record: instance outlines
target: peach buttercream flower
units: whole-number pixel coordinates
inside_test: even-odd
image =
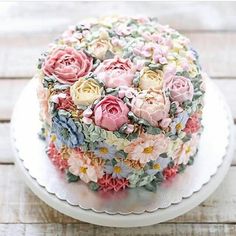
[[[188,162],[191,156],[194,156],[197,150],[197,148],[199,140],[199,136],[197,134],[193,134],[191,139],[187,142],[183,143],[179,149],[178,154],[174,156],[174,160],[176,164],[182,164],[186,165]]]
[[[127,158],[133,160],[138,161],[142,164],[144,164],[152,160],[156,160],[159,156],[159,155],[168,151],[168,147],[170,142],[170,139],[163,134],[155,135],[145,134],[141,134],[140,137],[135,140],[128,145],[124,150],[128,154]]]
[[[80,177],[80,179],[87,183],[91,181],[97,182],[99,178],[101,178],[103,175],[104,174],[102,169],[103,169],[101,165],[98,165],[98,163],[92,161],[86,153],[83,153],[79,150],[74,149],[69,159],[68,158],[69,171],[73,174]]]
[[[169,99],[165,96],[163,92],[159,91],[141,91],[137,96],[132,99],[132,106],[131,110],[136,116],[141,118],[147,121],[153,126],[158,126],[158,122],[165,118],[167,119],[170,108],[170,103]]]
[[[133,81],[135,72],[136,70],[132,62],[128,59],[123,59],[119,57],[115,57],[115,58],[106,60],[98,66],[94,73],[96,74],[98,79],[106,85],[104,86],[111,88],[115,88],[121,86],[131,86]]]

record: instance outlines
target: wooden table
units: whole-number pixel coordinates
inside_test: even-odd
[[[104,13],[109,14],[113,12],[121,14],[146,14],[159,17],[161,23],[168,24],[181,31],[191,39],[194,47],[199,51],[201,62],[204,68],[223,92],[232,110],[233,115],[236,120],[236,3],[155,3],[151,2],[145,3],[116,3],[112,2],[102,3],[85,2],[81,3],[0,3],[0,15],[1,19],[0,28],[0,235],[27,235],[31,236],[38,235],[110,235],[220,235],[236,235],[236,153],[233,163],[225,180],[214,194],[202,204],[186,214],[168,222],[148,227],[129,229],[120,229],[101,227],[81,222],[68,217],[49,207],[34,195],[19,177],[13,162],[13,155],[10,145],[9,124],[13,106],[22,89],[35,72],[37,58],[50,42],[69,25],[88,16],[94,16]]]

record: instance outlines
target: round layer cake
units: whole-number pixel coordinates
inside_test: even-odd
[[[97,19],[90,19],[71,27],[49,46],[48,50],[40,57],[36,77],[39,83],[38,94],[41,109],[40,116],[43,126],[40,136],[45,139],[47,154],[57,168],[65,172],[65,177],[70,182],[82,181],[95,191],[122,190],[126,188],[142,187],[150,191],[156,191],[158,185],[165,181],[174,180],[174,176],[183,171],[187,166],[192,164],[198,149],[199,138],[202,131],[201,121],[203,105],[204,85],[203,76],[196,51],[191,47],[188,39],[168,26],[163,26],[154,18],[116,17],[104,17]]]

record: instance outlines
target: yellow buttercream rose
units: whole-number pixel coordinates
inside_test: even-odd
[[[87,106],[93,103],[93,102],[101,97],[102,90],[97,81],[91,78],[86,79],[85,77],[81,78],[76,82],[75,82],[73,86],[71,86],[70,92],[73,102],[77,105],[83,105]]]
[[[89,52],[97,58],[101,60],[104,60],[106,54],[109,50],[112,51],[112,45],[111,45],[108,32],[104,30],[101,30],[99,38],[92,41],[88,46],[88,48]]]
[[[147,90],[151,88],[154,89],[161,89],[163,84],[163,72],[159,70],[154,71],[147,68],[145,68],[141,73],[140,81],[139,83],[139,87],[143,90]]]

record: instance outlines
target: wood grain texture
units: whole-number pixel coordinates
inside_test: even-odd
[[[29,80],[22,79],[18,80],[5,79],[1,80],[0,81],[0,121],[3,120],[8,120],[10,119],[12,114],[13,108],[18,98],[24,87],[25,87]]]
[[[36,70],[37,59],[43,51],[47,49],[47,45],[60,34],[54,31],[46,34],[33,34],[29,37],[28,35],[16,33],[12,35],[11,34],[0,37],[0,64],[2,65],[0,68],[0,77],[32,77]],[[200,56],[200,61],[203,67],[208,74],[213,77],[236,77],[236,56],[235,58],[236,48],[234,45],[236,40],[236,32],[232,33],[233,32],[208,32],[202,33],[196,32],[194,33],[184,33],[190,39],[194,48],[196,48]]]
[[[38,33],[59,32],[63,30],[69,25],[86,18],[91,17],[100,16],[105,14],[132,15],[147,15],[153,17],[158,17],[159,21],[164,24],[169,24],[177,29],[194,31],[192,30],[206,30],[231,31],[236,29],[236,16],[235,14],[236,4],[228,2],[225,3],[219,2],[154,2],[148,1],[144,3],[142,2],[114,2],[110,1],[104,2],[57,2],[29,3],[2,3],[0,6],[0,16],[2,20],[2,24],[0,26],[0,32],[10,34],[14,32],[26,33],[27,34]]]
[[[0,164],[3,163],[12,163],[13,161],[13,152],[11,147],[10,138],[10,124],[8,123],[0,123]]]
[[[204,224],[205,225],[197,224],[163,224],[155,225],[148,227],[139,227],[130,229],[128,228],[122,228],[118,229],[113,227],[113,228],[102,227],[89,224],[78,223],[80,224],[0,224],[0,236],[11,236],[15,235],[20,236],[44,235],[49,236],[101,236],[138,236],[142,235],[151,236],[180,236],[178,235],[187,236],[197,235],[200,236],[221,236],[226,235],[231,236],[235,236],[236,226],[232,225]]]
[[[20,178],[14,165],[0,165],[0,189],[5,189],[5,191],[0,191],[0,223],[6,223],[10,224],[17,223],[25,223],[30,224],[36,223],[40,224],[47,223],[61,223],[65,224],[74,223],[78,223],[78,221],[62,214],[46,205],[46,204],[37,198],[23,182]],[[184,215],[172,220],[171,223],[193,223],[191,222],[200,223],[202,222],[207,223],[214,223],[218,222],[225,223],[236,223],[236,190],[235,185],[236,171],[236,167],[231,167],[228,174],[223,182],[214,194],[199,206]]]

